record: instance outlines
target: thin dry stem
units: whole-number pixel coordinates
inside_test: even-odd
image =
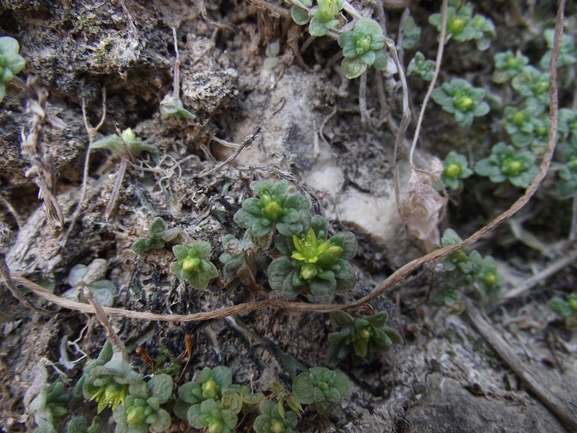
[[[415,169],[413,161],[413,157],[414,153],[420,133],[420,131],[427,104],[435,85],[439,74],[444,49],[446,30],[448,0],[443,0],[441,8],[442,19],[441,20],[441,30],[439,38],[439,44],[436,59],[434,74],[424,99],[418,119],[414,135],[409,158],[411,169]]]
[[[97,318],[101,324],[104,328],[108,339],[113,347],[113,351],[117,353],[125,351],[124,345],[118,336],[114,331],[111,326],[109,321],[103,308],[94,297],[91,291],[85,286],[82,289],[82,293],[92,307]]]
[[[246,137],[244,141],[240,144],[232,155],[220,164],[209,170],[208,171],[195,176],[195,178],[202,178],[207,176],[219,170],[224,166],[233,160],[239,155],[241,151],[252,143],[261,132],[261,127],[257,126],[252,134]]]

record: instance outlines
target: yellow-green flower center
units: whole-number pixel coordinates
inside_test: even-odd
[[[449,163],[445,169],[445,175],[449,178],[456,179],[459,175],[461,171],[461,167],[457,164],[453,163]]]
[[[357,46],[357,52],[360,56],[361,55],[369,51],[370,48],[371,38],[370,36],[364,36],[359,38],[356,44]]]
[[[470,109],[473,105],[474,101],[471,97],[465,96],[458,100],[457,105],[456,103],[457,108],[461,110],[462,111],[466,111]]]
[[[518,112],[513,116],[512,121],[516,126],[520,126],[524,123],[525,119],[525,114],[524,116],[523,112]]]
[[[142,423],[145,419],[145,408],[142,406],[133,406],[128,409],[127,414],[127,422],[132,425],[137,425]]]
[[[316,236],[312,228],[310,228],[306,235],[301,238],[293,234],[293,242],[297,252],[290,256],[294,259],[308,263],[313,264],[317,262],[319,258],[319,256],[329,248],[329,242],[318,244]],[[332,250],[332,254],[336,251]]]
[[[272,419],[274,420],[271,420],[270,429],[271,432],[276,433],[281,433],[285,431],[284,426],[282,422],[276,419]]]
[[[570,299],[569,300],[569,304],[571,308],[572,309],[576,311],[577,311],[577,299],[573,298],[572,298]]]
[[[534,92],[538,94],[540,94],[548,91],[550,86],[549,87],[549,83],[545,82],[541,81],[543,82],[539,82],[534,88]]]
[[[363,327],[359,332],[359,337],[364,340],[368,340],[369,339],[371,335],[370,330],[368,327]]]
[[[448,27],[449,32],[455,34],[457,34],[461,32],[466,24],[466,20],[465,20],[461,18],[456,18],[451,21],[451,22]]]
[[[487,273],[483,278],[484,283],[490,286],[494,285],[496,282],[496,275],[493,273]]]
[[[318,267],[313,264],[305,264],[301,269],[300,275],[304,280],[308,280],[312,279],[316,276],[318,275],[319,271]]]
[[[182,265],[183,270],[188,271],[192,271],[198,268],[200,264],[200,259],[196,257],[187,257],[182,261]]]
[[[517,174],[522,170],[522,166],[521,162],[517,161],[511,161],[508,165],[507,169],[507,173],[509,174],[513,174],[513,175]]]
[[[223,425],[223,423],[215,420],[215,421],[210,422],[207,431],[207,433],[217,433],[221,432]]]
[[[214,398],[217,396],[218,392],[218,388],[214,380],[210,380],[205,383],[202,386],[203,393],[203,397],[207,399]]]
[[[280,202],[277,197],[266,192],[263,192],[260,197],[260,203],[262,211],[264,216],[271,221],[276,221],[283,216],[283,211],[282,206]]]

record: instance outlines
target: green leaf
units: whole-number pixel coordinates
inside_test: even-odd
[[[282,256],[276,259],[270,264],[267,271],[269,279],[269,284],[273,290],[283,290],[283,285],[285,280],[292,271],[294,271],[291,260],[287,257]]]
[[[304,10],[295,6],[294,5],[291,9],[291,16],[294,22],[299,25],[304,25],[308,23],[310,19],[308,13]]]
[[[171,377],[167,374],[158,374],[151,379],[148,383],[148,387],[154,397],[158,398],[159,402],[162,404],[167,402],[172,395],[173,387],[173,382]]]
[[[353,59],[347,58],[343,59],[342,64],[341,62],[341,67],[346,78],[351,79],[357,78],[364,73],[367,68],[367,64],[363,62],[360,58],[351,58]]]
[[[310,377],[310,373],[302,373],[297,376],[293,382],[292,387],[292,392],[297,401],[302,404],[310,404],[314,402],[314,388]]]

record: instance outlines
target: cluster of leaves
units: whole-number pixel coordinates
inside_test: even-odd
[[[471,84],[466,80],[459,78],[453,78],[450,83],[443,83],[441,87],[437,88],[432,92],[431,96],[435,102],[441,106],[443,110],[454,115],[458,125],[463,128],[470,127],[475,117],[480,117],[486,115],[490,110],[488,103],[483,100],[487,91],[481,88],[473,88]]]
[[[431,60],[426,60],[424,55],[418,51],[410,62],[407,68],[407,74],[408,76],[413,74],[417,75],[422,79],[426,81],[431,81],[434,75],[435,62]]]
[[[473,5],[469,3],[462,4],[460,0],[450,0],[447,12],[446,32],[448,37],[460,42],[475,40],[478,50],[483,51],[489,48],[492,39],[495,35],[495,27],[492,21],[484,16],[479,14],[473,15]],[[440,33],[441,28],[441,13],[436,13],[429,16],[429,23],[435,26]]]
[[[3,100],[6,93],[6,84],[13,79],[15,75],[22,71],[26,63],[25,59],[19,55],[20,47],[18,41],[10,37],[0,37],[0,103]]]
[[[147,237],[138,239],[132,244],[131,250],[137,254],[141,254],[149,250],[164,248],[165,244],[166,243],[174,241],[181,233],[180,228],[167,229],[166,224],[161,217],[156,217],[152,222],[149,228]]]
[[[311,227],[306,232],[289,236],[278,236],[275,241],[276,248],[284,255],[273,260],[268,269],[269,283],[273,290],[281,290],[287,297],[295,297],[306,289],[310,291],[309,298],[313,301],[324,303],[330,302],[336,292],[350,291],[354,287],[356,279],[354,269],[349,262],[357,253],[358,245],[355,237],[351,232],[340,233],[328,239],[328,228],[326,220],[319,216],[313,216],[311,222]]]
[[[210,280],[217,277],[219,273],[214,264],[206,259],[210,254],[212,249],[210,243],[203,241],[198,241],[188,245],[175,245],[172,250],[177,261],[172,263],[171,270],[177,277],[188,282],[194,288],[200,290],[206,289]]]
[[[370,316],[354,317],[343,311],[336,311],[330,315],[332,327],[337,331],[329,334],[328,338],[331,345],[326,353],[325,361],[328,366],[335,366],[351,354],[353,363],[357,364],[368,355],[378,351],[384,351],[394,344],[404,344],[401,336],[394,330],[386,326],[388,315],[385,311]]]
[[[225,278],[229,279],[228,290],[230,295],[240,283],[247,285],[255,282],[255,276],[257,272],[265,266],[266,258],[259,253],[260,249],[256,248],[250,239],[249,231],[246,231],[242,241],[237,239],[231,234],[225,235],[222,242],[224,252],[219,258],[220,262],[223,263],[222,273]]]
[[[272,42],[267,45],[265,52],[267,58],[265,59],[264,64],[265,69],[273,69],[278,65],[279,61],[278,57],[280,50],[280,44],[277,42]]]
[[[493,145],[490,156],[477,162],[475,166],[475,172],[480,175],[488,177],[493,183],[501,183],[507,180],[515,186],[522,188],[527,188],[530,183],[538,172],[538,168],[535,164],[535,155],[529,151],[518,152],[513,147],[501,142]]]
[[[90,149],[105,149],[111,151],[114,155],[127,157],[131,155],[138,157],[144,152],[148,153],[152,156],[154,161],[158,161],[159,155],[158,149],[155,145],[146,143],[133,132],[131,128],[128,128],[121,132],[121,136],[114,134],[92,143]]]
[[[342,398],[348,398],[351,393],[350,383],[346,375],[338,370],[333,370],[323,367],[313,367],[307,372],[299,374],[294,380],[292,390],[294,396],[301,404],[309,404],[316,403],[318,413],[324,413],[328,411]]]
[[[443,264],[445,272],[445,283],[431,294],[430,301],[431,305],[449,307],[453,313],[459,314],[465,308],[460,298],[459,288],[472,285],[484,296],[493,299],[497,297],[505,280],[498,272],[495,260],[490,256],[482,257],[475,249],[469,253],[464,249],[460,249],[443,258]],[[448,228],[444,233],[441,240],[443,248],[463,241],[454,230]]]
[[[577,293],[573,293],[568,296],[567,302],[560,298],[555,297],[548,301],[547,305],[551,310],[565,319],[565,325],[568,330],[577,330]]]
[[[109,307],[113,305],[117,289],[115,285],[109,280],[105,279],[108,263],[105,259],[94,259],[88,266],[80,264],[78,264],[71,268],[68,277],[68,283],[72,288],[62,294],[62,297],[85,303],[89,303],[82,293],[82,289],[86,287],[92,293],[95,298],[102,306]]]
[[[441,179],[444,185],[454,191],[461,191],[463,187],[462,180],[472,176],[473,171],[468,168],[468,163],[466,157],[454,151],[450,151],[445,159]]]

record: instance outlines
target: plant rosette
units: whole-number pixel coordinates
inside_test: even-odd
[[[6,83],[13,79],[15,75],[22,71],[27,61],[23,57],[19,55],[20,46],[16,39],[9,37],[0,37],[0,103],[4,99],[6,92]]]
[[[555,297],[547,302],[547,306],[554,312],[565,319],[565,325],[568,330],[577,330],[577,293],[573,293],[568,296],[567,302],[561,299],[562,298]]]
[[[529,64],[529,59],[519,51],[514,54],[510,49],[509,51],[498,53],[494,55],[494,61],[495,69],[493,75],[493,81],[500,84],[505,82],[517,76],[523,72],[525,66]]]
[[[399,334],[394,330],[386,326],[388,315],[385,311],[369,316],[355,318],[349,314],[343,311],[336,311],[330,315],[331,324],[334,329],[338,329],[338,331],[329,334],[328,339],[331,344],[326,354],[325,361],[327,365],[333,367],[346,358],[351,353],[354,364],[358,364],[360,360],[378,351],[384,351],[394,344],[403,344],[403,340]]]
[[[549,106],[550,73],[544,73],[532,66],[525,66],[522,71],[523,72],[514,77],[511,83],[512,87],[527,99],[527,105],[530,106],[542,105],[543,106]]]
[[[441,176],[442,183],[452,190],[455,191],[462,189],[462,184],[461,180],[470,177],[474,172],[468,168],[468,163],[466,157],[452,150],[445,159],[443,172]]]
[[[116,134],[111,135],[95,142],[90,146],[90,149],[106,149],[111,151],[114,155],[121,156],[128,156],[128,150],[135,156],[138,157],[144,152],[150,153],[154,161],[157,162],[159,158],[159,149],[154,145],[143,142],[140,138],[135,135],[131,128],[128,128],[121,132],[121,137]]]
[[[472,15],[473,11],[472,5],[466,3],[458,9],[452,6],[447,7],[446,30],[447,36],[451,34],[451,38],[457,41],[462,42],[474,39],[478,33],[477,29],[473,25]],[[429,16],[429,23],[435,26],[439,32],[441,31],[442,18],[440,13],[436,13]]]
[[[524,147],[529,145],[534,139],[534,124],[533,120],[536,114],[533,109],[528,108],[518,111],[512,107],[506,107],[504,111],[504,116],[506,121],[505,126],[505,130],[510,134],[512,143],[518,147]]]
[[[292,433],[296,426],[298,421],[297,416],[294,412],[290,411],[281,415],[278,409],[278,405],[269,400],[263,400],[260,404],[261,415],[256,418],[253,425],[254,430],[258,433]]]
[[[171,423],[171,417],[169,413],[160,407],[160,405],[166,403],[170,398],[172,394],[173,384],[172,378],[166,374],[161,374],[154,376],[147,384],[143,381],[129,385],[128,394],[123,405],[119,405],[114,409],[113,414],[116,423],[115,433],[148,433],[149,427],[156,432],[160,432],[169,428]]]
[[[436,103],[441,106],[443,110],[454,115],[458,125],[464,128],[468,128],[472,123],[475,117],[480,117],[486,115],[490,110],[489,105],[483,100],[486,93],[484,89],[478,88],[473,88],[471,84],[466,80],[458,78],[453,78],[450,83],[443,83],[441,87],[437,88],[432,92],[431,96]]]
[[[171,271],[179,278],[188,282],[194,288],[198,290],[203,290],[207,288],[210,280],[214,278],[218,277],[219,273],[214,264],[205,258],[211,254],[211,247],[208,242],[198,241],[190,245],[174,245],[173,252],[178,261],[171,263]]]
[[[293,382],[292,388],[292,392],[295,398],[302,404],[309,404],[316,403],[318,413],[325,413],[331,409],[341,398],[348,398],[351,394],[350,382],[345,374],[338,370],[332,370],[322,367],[314,367],[309,369],[309,372],[299,374]]]
[[[474,266],[475,281],[474,282],[475,286],[479,288],[489,299],[497,299],[504,281],[503,276],[498,273],[496,261],[490,256],[483,257],[476,251],[472,251],[470,254],[470,259]]]
[[[381,26],[374,20],[368,18],[364,18],[356,21],[354,29],[346,32],[342,33],[338,40],[338,44],[343,50],[344,59],[341,64],[344,75],[349,79],[357,78],[365,72],[368,66],[372,66],[379,70],[384,70],[387,66],[387,59],[383,51],[385,43],[385,38]]]
[[[273,290],[281,290],[286,297],[295,297],[308,287],[312,301],[324,303],[330,302],[336,292],[348,291],[354,287],[356,280],[354,268],[349,262],[358,252],[358,244],[355,236],[349,232],[340,233],[327,240],[328,229],[326,221],[321,216],[313,216],[311,223],[311,228],[305,233],[298,236],[286,237],[280,236],[276,238],[275,247],[285,255],[276,259],[270,264],[268,270],[269,284]]]
[[[284,236],[297,235],[307,230],[310,226],[310,201],[300,193],[287,193],[288,184],[285,180],[274,183],[269,180],[251,182],[250,188],[257,193],[258,198],[249,198],[243,201],[242,207],[234,216],[234,222],[243,228],[249,229],[252,242],[257,246],[266,249],[271,245],[275,229]]]
[[[407,69],[407,75],[416,74],[421,78],[426,81],[431,81],[434,75],[435,62],[431,60],[426,60],[424,56],[421,52],[417,52],[414,57],[410,62]]]
[[[309,27],[309,33],[313,36],[321,37],[327,34],[329,30],[336,28],[341,23],[337,17],[343,6],[345,0],[318,0],[318,7],[313,10],[313,17],[310,22]]]
[[[532,152],[526,151],[522,152],[517,155],[513,147],[501,142],[494,145],[489,157],[481,160],[475,165],[474,172],[480,175],[488,177],[493,183],[500,183],[508,180],[515,186],[522,188],[527,188],[539,170],[535,163],[535,156]]]

